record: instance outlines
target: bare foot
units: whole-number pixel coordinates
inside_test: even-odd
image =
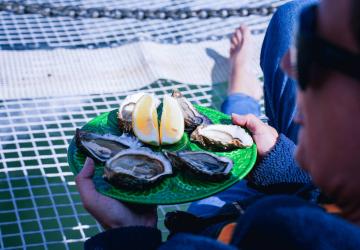
[[[263,93],[261,84],[259,80],[251,70],[251,59],[253,55],[254,49],[252,45],[252,38],[249,29],[245,26],[241,26],[236,29],[231,39],[230,56],[230,66],[229,83],[229,87],[228,94],[241,93],[248,95],[258,100],[262,97],[262,93]]]

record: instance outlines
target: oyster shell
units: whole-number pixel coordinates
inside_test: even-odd
[[[126,134],[121,135],[123,136],[116,136],[109,134],[101,135],[94,133],[77,129],[75,137],[76,141],[78,147],[83,150],[86,155],[90,157],[99,162],[103,163],[121,151],[125,149],[132,148],[137,148],[142,146],[141,142],[133,136]]]
[[[169,160],[161,154],[152,152],[152,151],[145,148],[139,149],[128,149],[122,151],[106,162],[105,169],[105,178],[114,185],[117,186],[131,188],[143,188],[157,182],[165,176],[172,174],[172,167]]]
[[[130,95],[126,97],[119,108],[118,114],[119,126],[122,131],[128,133],[132,132],[132,113],[134,109],[136,102],[146,93],[135,93],[137,94]]]
[[[173,90],[172,97],[174,97],[178,102],[179,103],[183,113],[185,125],[185,131],[189,133],[190,133],[196,129],[199,125],[203,124],[207,125],[208,124],[212,124],[211,120],[207,117],[199,113],[195,108],[179,91],[175,90]]]
[[[214,125],[201,125],[192,133],[190,137],[191,141],[197,142],[205,148],[216,151],[225,151],[234,149],[239,148],[249,147],[253,145],[253,140],[251,136],[241,126],[232,125],[212,124]]]
[[[233,166],[233,163],[231,159],[224,157],[218,156],[214,154],[202,151],[181,151],[177,152],[165,152],[166,156],[170,159],[174,167],[186,171],[196,177],[201,179],[212,180],[222,180],[228,177]]]
[[[132,131],[132,115],[135,105],[139,100],[139,99],[145,95],[145,93],[144,92],[140,92],[132,95],[127,96],[123,101],[119,108],[118,114],[119,126],[122,131],[126,133],[131,133]],[[155,99],[155,104],[157,108],[160,104],[160,100],[158,98],[154,97]]]

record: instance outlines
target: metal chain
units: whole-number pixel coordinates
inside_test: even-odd
[[[94,8],[86,8],[79,6],[56,6],[48,3],[42,4],[29,4],[13,1],[2,1],[0,4],[0,11],[6,11],[18,14],[39,14],[45,17],[53,17],[59,16],[77,18],[99,18],[122,19],[131,18],[139,20],[150,19],[171,19],[178,20],[192,18],[206,19],[211,18],[247,17],[251,15],[268,16],[274,13],[277,8],[271,5],[255,7],[229,8],[217,9],[200,9],[196,10],[180,9],[169,10],[167,9],[120,9]]]

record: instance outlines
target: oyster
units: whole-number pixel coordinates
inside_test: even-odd
[[[165,176],[172,174],[172,167],[170,161],[161,154],[152,152],[151,150],[144,148],[139,149],[128,149],[122,151],[106,162],[105,169],[105,178],[111,183],[116,186],[141,189],[157,182]]]
[[[172,97],[174,97],[178,102],[179,103],[183,113],[185,125],[185,131],[189,133],[190,133],[196,129],[199,125],[203,124],[207,125],[208,124],[212,124],[211,120],[207,117],[199,113],[195,108],[179,91],[175,90],[173,90]]]
[[[146,93],[135,93],[137,94],[130,95],[125,98],[120,107],[118,113],[119,126],[122,131],[127,133],[132,132],[132,113],[134,109],[136,102]]]
[[[177,152],[165,152],[166,156],[170,159],[174,167],[186,171],[191,174],[199,178],[209,180],[222,180],[228,177],[233,166],[233,163],[231,159],[224,157],[218,156],[214,154],[202,151],[181,151]]]
[[[205,148],[216,151],[225,151],[234,149],[238,148],[249,147],[253,145],[253,140],[251,136],[242,127],[235,125],[230,125],[215,124],[211,125],[201,125],[191,134],[190,139],[193,141],[197,142]]]
[[[141,142],[133,136],[126,134],[121,135],[123,136],[116,136],[109,134],[101,135],[94,133],[77,129],[75,138],[78,147],[83,150],[85,154],[97,161],[103,163],[121,151],[125,149],[132,148],[137,148],[142,146]]]
[[[128,133],[132,132],[132,114],[135,107],[135,104],[146,94],[143,92],[139,93],[137,93],[126,97],[119,108],[118,114],[119,126],[122,131]],[[154,96],[155,104],[157,108],[160,104],[160,100]]]

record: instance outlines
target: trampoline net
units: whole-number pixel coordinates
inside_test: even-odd
[[[180,83],[165,79],[159,79],[143,88],[113,93],[104,93],[92,95],[82,95],[55,97],[50,96],[6,99],[0,99],[0,249],[81,249],[85,239],[101,231],[101,227],[97,223],[83,208],[76,189],[73,176],[67,164],[67,147],[74,134],[75,129],[82,126],[91,119],[102,113],[118,108],[120,103],[127,95],[142,90],[154,93],[160,97],[176,88],[183,92],[192,102],[206,106],[210,106],[218,109],[226,94],[226,84],[193,85],[185,83]],[[29,50],[67,48],[93,48],[117,46],[135,41],[150,40],[159,43],[171,43],[198,42],[206,40],[220,40],[228,37],[240,23],[246,23],[254,33],[260,35],[264,33],[270,17],[251,16],[246,18],[211,19],[201,20],[194,18],[183,20],[150,20],[140,21],[132,19],[119,20],[99,19],[74,19],[62,17],[47,18],[36,15],[17,15],[0,11],[0,50]],[[279,5],[287,1],[254,1],[224,0],[212,1],[208,0],[198,1],[192,0],[124,1],[82,1],[65,0],[50,2],[55,5],[80,5],[86,7],[131,8],[153,9],[160,8],[186,8],[190,9],[253,6],[268,4]],[[165,237],[167,233],[163,225],[164,213],[177,209],[186,209],[186,205],[159,206],[159,227]],[[46,1],[26,1],[30,3],[43,3]]]
[[[144,40],[150,40],[164,43],[197,42],[205,40],[218,40],[230,35],[237,26],[241,23],[247,24],[252,29],[253,33],[260,34],[264,32],[267,26],[270,16],[264,17],[252,15],[244,18],[233,17],[225,19],[216,18],[204,19],[191,18],[183,20],[137,20],[133,19],[113,20],[105,18],[95,19],[74,19],[66,17],[42,17],[38,15],[16,15],[5,12],[0,12],[0,45],[2,49],[22,49],[55,48],[64,47],[69,48],[86,47],[91,48],[107,46],[116,46],[133,41]],[[214,9],[227,8],[238,8],[246,6],[252,7],[270,4],[277,6],[287,1],[281,0],[220,0],[216,1],[206,0],[199,1],[191,0],[148,0],[136,1],[124,0],[120,1],[104,0],[82,1],[63,0],[50,2],[54,5],[62,6],[67,5],[79,5],[87,8],[96,7],[116,8],[143,9],[189,9],[194,10],[206,8]],[[49,1],[32,1],[26,3],[45,3]]]

